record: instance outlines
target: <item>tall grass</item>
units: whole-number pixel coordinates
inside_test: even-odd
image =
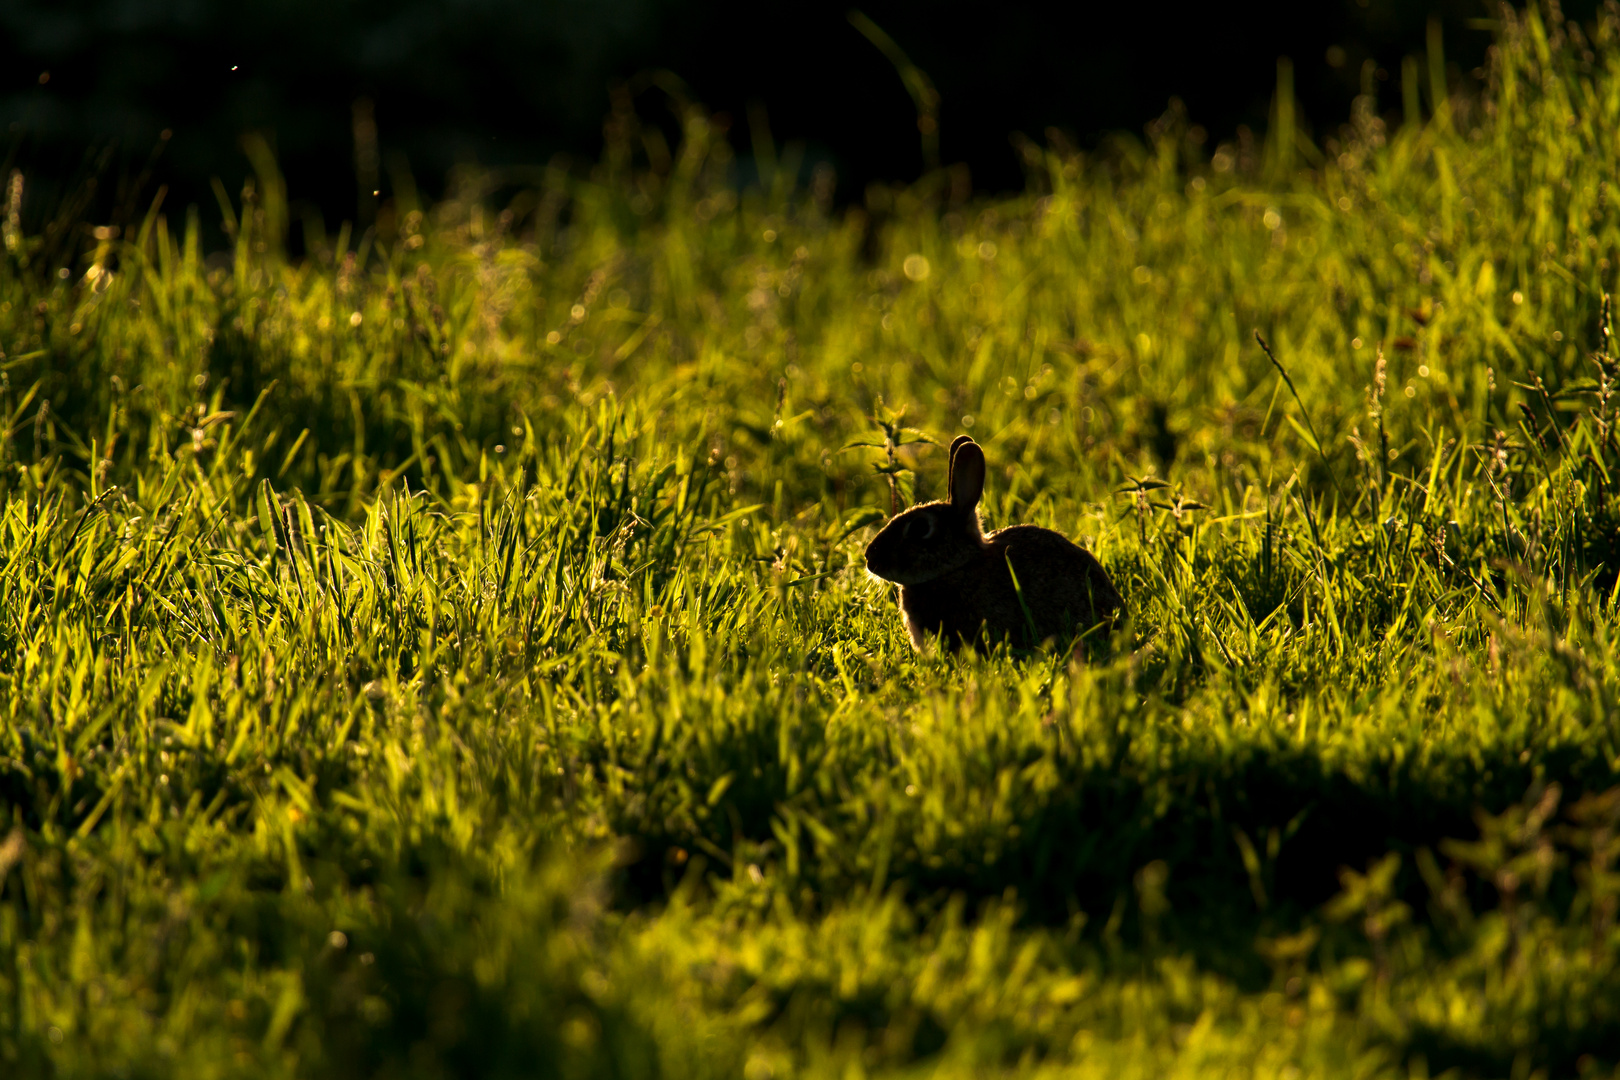
[[[287,198],[262,147],[255,184],[220,203],[233,251],[204,256],[197,221],[155,208],[132,235],[67,216],[38,236],[24,230],[28,178],[13,179],[0,283],[0,1055],[18,1075],[990,1075],[1584,1075],[1619,1063],[1617,558],[1615,348],[1620,27],[1613,12],[1584,34],[1548,11],[1505,13],[1486,92],[1389,131],[1366,100],[1339,137],[1313,145],[1281,104],[1267,146],[1205,149],[1175,116],[1099,155],[1027,146],[1030,190],[1020,198],[954,203],[943,174],[836,212],[784,163],[764,189],[732,190],[725,145],[695,108],[676,147],[625,113],[595,174],[544,173],[518,192],[470,177],[439,206],[396,206],[374,232],[306,235],[307,259],[286,258]],[[988,518],[1057,527],[1095,551],[1126,597],[1128,625],[1088,660],[1053,651],[974,658],[913,653],[887,587],[863,573],[860,550],[891,501],[938,494],[944,453],[903,426],[942,442],[969,429],[989,456]]]

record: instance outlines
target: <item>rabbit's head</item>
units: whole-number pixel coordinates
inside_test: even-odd
[[[893,517],[866,548],[866,568],[876,576],[903,585],[918,585],[965,566],[982,553],[985,545],[977,511],[985,480],[985,459],[982,449],[968,436],[960,436],[950,445],[947,500],[917,505]]]

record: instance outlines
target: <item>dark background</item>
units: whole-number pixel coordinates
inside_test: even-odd
[[[245,131],[266,133],[292,194],[333,223],[367,213],[355,166],[355,102],[372,102],[380,154],[378,185],[388,199],[391,176],[410,175],[429,197],[441,192],[453,165],[542,164],[562,152],[583,169],[600,154],[610,88],[637,79],[636,109],[668,118],[665,91],[646,88],[646,73],[662,69],[679,76],[693,99],[728,116],[742,182],[749,176],[751,118],[766,117],[777,145],[803,143],[807,169],[819,160],[836,168],[840,201],[859,200],[870,181],[913,181],[923,169],[915,107],[890,61],[849,23],[847,3],[738,0],[0,0],[0,149],[28,178],[31,217],[92,173],[101,175],[99,201],[145,202],[160,181],[171,185],[168,209],[198,202],[213,221],[212,176],[234,193],[251,170],[240,140]],[[1342,124],[1364,82],[1378,90],[1380,111],[1399,115],[1401,58],[1425,53],[1427,21],[1439,18],[1452,86],[1476,83],[1498,7],[1475,0],[1339,0],[1188,3],[862,0],[860,7],[926,72],[940,93],[940,159],[967,165],[975,192],[1019,189],[1024,177],[1008,136],[1059,128],[1084,147],[1117,130],[1138,134],[1178,96],[1215,143],[1245,125],[1263,133],[1282,55],[1293,59],[1300,114],[1319,136]],[[1568,15],[1589,19],[1598,0],[1564,5]]]

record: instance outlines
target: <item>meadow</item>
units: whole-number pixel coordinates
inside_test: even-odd
[[[1139,138],[1080,154],[1057,139],[1022,144],[1030,187],[1016,198],[966,198],[947,170],[839,209],[785,151],[745,190],[712,116],[679,99],[680,140],[620,109],[593,170],[465,177],[431,207],[399,193],[365,232],[295,220],[266,142],[247,142],[257,178],[210,208],[162,206],[117,229],[70,202],[31,228],[26,175],[8,186],[0,288],[0,1056],[7,1076],[747,1077],[969,1076],[1544,1077],[1612,1075],[1620,1063],[1620,444],[1620,361],[1608,296],[1620,283],[1620,12],[1583,31],[1546,9],[1504,12],[1486,82],[1453,94],[1438,54],[1391,80],[1407,122],[1389,126],[1369,99],[1331,137],[1296,125],[1283,81],[1269,133],[1216,147],[1174,109]],[[986,523],[1056,527],[1096,553],[1126,599],[1127,619],[1109,641],[983,656],[913,651],[888,586],[864,572],[862,548],[894,508],[942,493],[945,443],[966,431],[986,447]],[[203,251],[201,220],[217,213],[234,248]]]

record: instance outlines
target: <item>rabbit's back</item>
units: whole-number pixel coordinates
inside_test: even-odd
[[[1122,601],[1104,570],[1091,554],[1053,530],[1020,524],[991,533],[979,557],[967,565],[922,584],[902,587],[901,602],[908,632],[919,648],[926,633],[941,633],[951,645],[1008,639],[1024,644],[1036,644],[1045,639],[1085,630],[1099,623],[1111,621]]]
[[[1003,549],[1022,590],[1024,604],[1028,606],[1043,638],[1073,627],[1085,629],[1103,622],[1112,622],[1123,601],[1096,557],[1060,533],[1034,525],[1018,525],[999,530],[987,537],[993,549]]]

